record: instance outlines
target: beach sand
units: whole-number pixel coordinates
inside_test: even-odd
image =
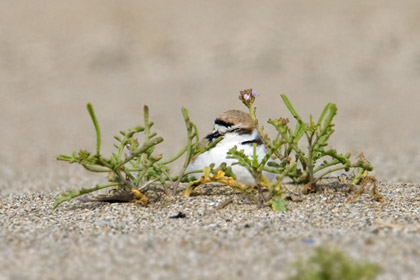
[[[331,1],[269,1],[265,3],[250,1],[174,2],[158,1],[74,1],[67,3],[52,1],[7,1],[0,2],[0,260],[0,279],[283,279],[293,274],[293,262],[302,257],[309,256],[318,245],[335,246],[355,259],[377,262],[383,269],[379,279],[413,279],[420,274],[420,209],[420,152],[419,106],[420,72],[420,5],[417,1],[369,3],[363,0],[344,3]],[[105,181],[99,174],[90,174],[78,166],[56,161],[57,154],[69,154],[80,149],[95,150],[95,133],[86,108],[88,101],[93,103],[101,127],[104,154],[112,152],[113,136],[120,131],[142,123],[142,108],[148,104],[155,131],[165,139],[159,151],[167,158],[184,145],[186,139],[181,107],[188,109],[202,136],[210,131],[215,117],[228,109],[245,109],[238,99],[239,90],[252,87],[260,94],[256,100],[257,114],[262,124],[269,118],[290,117],[279,95],[285,93],[306,120],[311,112],[316,118],[329,101],[337,104],[336,130],[331,139],[331,146],[342,152],[363,153],[376,169],[372,174],[380,181],[379,190],[386,201],[378,203],[367,193],[351,205],[344,203],[348,197],[344,189],[326,187],[323,192],[306,196],[303,202],[290,202],[288,211],[279,213],[251,204],[242,196],[222,187],[190,198],[165,197],[146,208],[133,204],[83,203],[75,199],[52,211],[53,201],[62,191],[92,186]],[[215,210],[218,204],[231,196],[234,201],[223,209]],[[185,219],[169,219],[179,211],[186,214]]]

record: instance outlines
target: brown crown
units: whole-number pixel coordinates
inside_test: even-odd
[[[219,124],[227,126],[232,126],[236,125],[241,124],[243,128],[249,128],[253,129],[254,128],[254,124],[249,114],[239,110],[230,110],[221,114],[215,121],[216,124]]]

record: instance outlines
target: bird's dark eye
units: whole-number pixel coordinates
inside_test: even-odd
[[[245,128],[239,127],[235,127],[231,129],[230,128],[229,132],[233,132],[237,133],[241,135],[246,134],[252,134],[253,130],[252,128]]]

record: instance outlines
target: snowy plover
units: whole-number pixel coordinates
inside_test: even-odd
[[[242,111],[236,110],[230,110],[217,117],[214,123],[214,130],[203,139],[200,144],[206,146],[219,137],[223,135],[223,139],[215,146],[209,150],[201,154],[190,163],[186,171],[202,170],[204,167],[214,163],[216,167],[224,162],[230,166],[237,161],[234,159],[227,159],[227,152],[236,145],[238,150],[244,150],[245,155],[252,156],[253,154],[253,144],[256,143],[256,152],[260,161],[265,155],[265,147],[256,129],[252,120],[248,114]],[[233,165],[232,170],[236,176],[236,180],[242,183],[249,185],[256,184],[254,179],[247,169],[239,165]],[[199,173],[194,173],[196,178],[202,175]]]

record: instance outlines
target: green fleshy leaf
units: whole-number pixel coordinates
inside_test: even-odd
[[[276,198],[271,200],[270,205],[273,210],[279,212],[283,212],[287,210],[287,203],[285,199],[283,198]]]

